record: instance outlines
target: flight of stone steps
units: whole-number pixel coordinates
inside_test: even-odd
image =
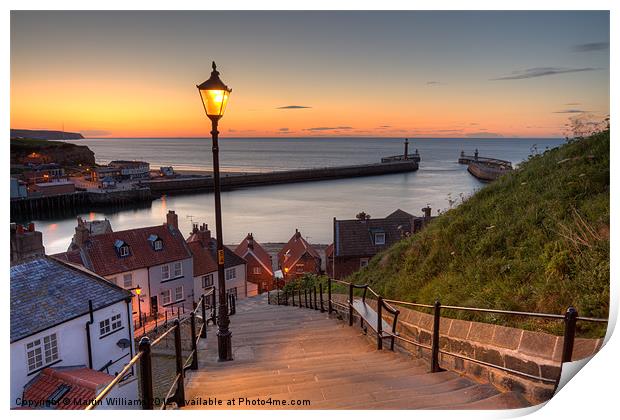
[[[187,372],[186,390],[187,409],[502,409],[524,407],[530,405],[516,392],[502,393],[491,385],[479,383],[453,372],[429,373],[428,362],[412,358],[408,355],[387,350],[378,351],[358,326],[350,327],[344,322],[320,312],[291,306],[268,305],[264,295],[238,302],[236,315],[231,317],[231,325],[234,362],[217,362],[216,327],[209,327],[206,345],[199,351],[199,370]],[[221,405],[212,405],[217,400],[222,400]],[[227,405],[229,400],[235,402],[235,406]]]

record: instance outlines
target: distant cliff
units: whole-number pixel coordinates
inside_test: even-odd
[[[49,130],[38,130],[16,129],[10,129],[10,139],[27,139],[50,140],[77,139],[83,139],[84,137],[79,133],[68,132]]]
[[[80,146],[64,142],[41,140],[11,139],[10,144],[11,164],[23,164],[28,162],[49,163],[55,163],[67,166],[89,165],[91,166],[95,164],[95,160],[94,153],[86,146]]]

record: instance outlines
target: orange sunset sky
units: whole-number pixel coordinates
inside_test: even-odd
[[[234,12],[19,12],[11,12],[11,128],[73,130],[90,137],[206,137],[210,129],[195,86],[209,77],[211,59],[216,61],[223,81],[233,89],[226,114],[219,127],[223,137],[288,136],[485,137],[562,137],[569,118],[584,114],[603,119],[609,112],[609,12]]]

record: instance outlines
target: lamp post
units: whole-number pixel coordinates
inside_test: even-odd
[[[205,111],[212,124],[211,134],[212,138],[214,193],[216,226],[217,248],[218,278],[218,296],[219,300],[217,321],[218,327],[217,336],[219,361],[232,361],[232,354],[231,333],[229,329],[230,320],[228,314],[228,310],[225,281],[225,267],[223,239],[222,232],[219,165],[218,126],[219,119],[223,116],[231,89],[220,80],[215,62],[213,62],[210,78],[201,84],[197,85]]]
[[[139,285],[136,286],[135,291],[137,297],[138,305],[139,324],[140,328],[142,326],[141,307],[140,302],[141,304],[141,289]]]

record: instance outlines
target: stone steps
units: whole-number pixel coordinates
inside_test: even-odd
[[[222,405],[189,405],[186,409],[444,409],[491,409],[523,407],[529,405],[518,393],[502,393],[489,384],[481,384],[452,372],[428,373],[428,362],[387,350],[378,351],[357,325],[351,327],[318,311],[290,306],[267,305],[265,295],[238,302],[236,315],[231,317],[231,325],[234,361],[217,362],[216,327],[209,326],[206,348],[199,350],[199,370],[189,372],[186,381],[186,400],[205,401],[209,398],[222,400]],[[291,401],[301,403],[309,399],[309,405],[291,405]],[[256,401],[250,404],[239,401],[239,397]],[[286,403],[268,404],[269,399]],[[228,400],[235,400],[235,406],[226,404]]]

